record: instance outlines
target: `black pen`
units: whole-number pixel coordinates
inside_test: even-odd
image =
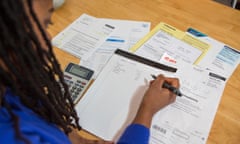
[[[164,82],[162,86],[162,87],[167,89],[172,92],[178,96],[181,96],[179,97],[183,96],[183,95],[178,88],[175,87],[171,85],[165,81]],[[153,79],[156,79],[157,77],[155,75],[151,75]]]
[[[164,82],[162,87],[167,89],[172,92],[178,96],[182,97],[182,96],[193,101],[198,102],[198,100],[194,98],[187,96],[180,92],[179,88],[174,87],[165,81]],[[157,76],[153,75],[151,75],[154,80],[155,78],[156,80]]]

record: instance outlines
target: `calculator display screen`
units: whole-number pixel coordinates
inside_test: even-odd
[[[70,72],[81,77],[86,78],[87,78],[87,77],[89,73],[90,72],[86,69],[82,69],[78,67],[74,67],[74,66],[70,69],[69,73]]]

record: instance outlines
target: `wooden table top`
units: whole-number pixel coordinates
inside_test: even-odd
[[[160,22],[165,22],[183,31],[190,27],[194,28],[228,45],[240,50],[240,11],[220,4],[210,0],[190,0],[192,1],[184,0],[109,0],[66,0],[65,4],[54,12],[52,19],[53,25],[50,26],[48,30],[53,37],[84,13],[97,17],[118,19],[133,20],[147,21],[151,22],[151,28],[155,27]],[[240,66],[238,66],[227,83],[218,108],[210,133],[208,139],[207,144],[236,144],[240,142]],[[79,63],[79,59],[55,47],[54,50],[58,59],[61,64],[62,69],[70,62]],[[81,130],[81,135],[91,139],[97,139],[97,138]]]

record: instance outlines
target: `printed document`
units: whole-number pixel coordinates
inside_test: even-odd
[[[234,49],[229,46],[206,35],[198,31],[191,28],[188,29],[187,33],[179,30],[174,27],[169,25],[165,23],[160,23],[148,34],[129,50],[142,56],[159,62],[162,58],[164,54],[167,54],[177,62],[181,61],[185,62],[189,64],[193,64],[211,70],[228,79],[231,75],[240,62],[240,51]]]
[[[169,68],[157,67],[158,64],[152,64],[155,62],[148,62],[148,60],[133,56],[127,56],[119,54],[115,52],[85,95],[76,106],[77,113],[81,117],[80,124],[82,127],[91,133],[106,140],[112,140],[116,141],[122,133],[125,128],[131,123],[136,113],[142,98],[152,79],[151,75],[163,74],[170,77],[179,77],[181,85],[180,90],[186,96],[177,97],[176,102],[159,111],[154,117],[152,122],[150,144],[181,144],[186,143],[193,144],[205,144],[222,94],[226,82],[224,78],[211,72],[189,64],[182,65],[176,72],[172,72]]]
[[[61,32],[55,37],[53,38],[52,43],[55,46],[77,57],[82,59],[87,60],[92,54],[105,40],[116,28],[115,26],[104,22],[105,21],[100,21],[96,18],[92,16],[86,15],[88,14],[83,14],[76,20],[65,29]]]
[[[187,67],[185,65],[184,69],[179,69],[175,75],[177,77],[180,79],[181,89],[180,87],[182,93],[188,97],[177,97],[176,101],[172,104],[158,112],[154,117],[152,122],[151,129],[151,133],[150,144],[205,144],[207,140],[211,127],[213,121],[226,83],[225,78],[224,78],[211,72],[201,69],[195,66],[191,66]]]
[[[174,59],[179,60],[179,59],[187,63],[192,64],[198,64],[204,57],[209,50],[210,49],[210,45],[192,36],[188,35],[184,32],[177,29],[165,23],[161,23],[158,25],[149,33],[135,45],[130,49],[130,51],[147,58],[151,59],[155,61],[159,61],[164,53],[168,52],[168,55],[172,56]]]
[[[203,41],[211,45],[211,50],[210,48],[207,54],[206,54],[204,59],[197,64],[200,66],[209,69],[221,75],[226,77],[228,79],[239,64],[240,62],[240,51],[237,50],[228,46],[227,45],[208,36],[192,28],[189,28],[187,31],[188,33],[202,41]]]
[[[116,49],[120,49],[127,50],[127,51],[142,38],[150,31],[150,22],[136,21],[120,20],[99,18],[98,20],[108,24],[116,26],[116,28],[102,44],[101,44],[99,48],[97,48],[87,60],[82,60],[81,59],[80,64],[93,70],[94,70],[94,75],[97,76],[99,72],[100,72]]]

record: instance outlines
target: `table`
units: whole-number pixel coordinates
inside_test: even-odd
[[[48,31],[53,37],[67,26],[84,13],[98,17],[118,19],[122,19],[146,21],[151,21],[151,28],[155,27],[160,22],[165,22],[181,30],[185,30],[189,27],[192,27],[205,33],[212,37],[229,45],[239,50],[240,50],[240,11],[220,4],[210,0],[190,0],[192,1],[184,0],[109,0],[66,0],[65,4],[54,12],[52,17],[53,25],[49,27]],[[239,65],[227,83],[208,138],[207,144],[236,144],[240,142],[240,67]],[[79,59],[54,47],[54,50],[59,61],[62,69],[70,62],[79,63]],[[91,139],[98,139],[98,138],[86,132],[82,131],[79,134]]]

